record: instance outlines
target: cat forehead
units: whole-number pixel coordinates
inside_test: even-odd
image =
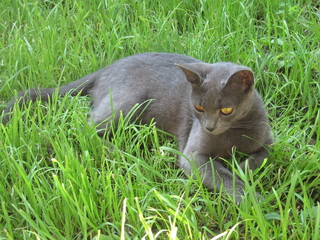
[[[221,91],[217,89],[212,89],[208,91],[206,91],[201,97],[200,95],[200,100],[199,102],[202,106],[206,108],[210,108],[214,109],[224,107],[233,107],[239,105],[239,103],[243,100],[243,96],[236,94],[232,94]]]
[[[231,62],[219,62],[217,63],[211,64],[211,70],[208,74],[207,77],[209,76],[218,80],[228,78],[235,73],[240,71],[243,70],[247,70],[251,71],[251,69],[245,66],[236,64]]]
[[[212,88],[214,89],[207,90],[201,97],[201,102],[205,105],[209,105],[217,107],[218,106],[224,105],[227,103],[231,104],[230,103],[232,102],[233,98],[228,98],[231,96],[228,96],[220,90],[216,88]],[[232,105],[234,105],[233,103]]]
[[[207,89],[214,89],[219,91],[219,90],[230,77],[237,72],[244,70],[248,70],[251,71],[251,69],[245,66],[236,64],[231,62],[219,62],[217,63],[211,64],[210,71],[207,72],[206,77],[204,81],[204,86],[205,84]]]
[[[251,69],[245,66],[244,66],[229,62],[220,62],[212,64],[210,70],[207,74],[205,79],[202,85],[203,92],[203,96],[202,101],[216,106],[235,105],[242,99],[241,95],[236,92],[231,92],[221,91],[224,87],[227,80],[234,74],[238,72],[243,70],[247,70],[251,71]]]

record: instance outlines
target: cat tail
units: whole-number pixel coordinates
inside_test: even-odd
[[[63,96],[69,94],[72,96],[79,94],[82,96],[88,95],[90,94],[90,90],[94,87],[95,81],[100,74],[99,74],[103,69],[96,72],[90,74],[80,79],[70,83],[62,86],[58,88],[41,88],[39,89],[35,88],[24,91],[19,92],[17,97],[13,97],[7,104],[6,108],[2,112],[3,117],[1,123],[5,124],[9,121],[11,113],[13,109],[15,104],[18,104],[20,108],[25,102],[32,101],[40,100],[46,102],[51,99],[53,94],[57,91],[59,96]]]

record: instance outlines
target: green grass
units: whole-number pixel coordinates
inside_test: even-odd
[[[240,174],[246,184],[247,198],[239,205],[218,193],[210,192],[201,185],[201,181],[189,179],[176,167],[177,145],[171,137],[155,128],[152,122],[147,126],[128,124],[123,118],[111,141],[101,139],[96,135],[94,127],[87,124],[87,113],[90,108],[89,99],[82,97],[55,97],[48,105],[40,102],[28,104],[21,110],[16,107],[9,125],[0,125],[0,239],[210,239],[214,237],[222,239],[320,239],[320,27],[320,3],[315,0],[261,1],[237,0],[197,1],[140,1],[108,0],[102,1],[38,0],[1,0],[0,5],[0,104],[3,108],[6,102],[20,90],[32,87],[52,87],[73,81],[127,55],[150,51],[158,51],[187,54],[207,62],[230,61],[250,66],[256,74],[256,86],[266,103],[275,137],[274,149],[264,167],[252,173]],[[265,198],[260,204],[255,200],[253,191],[259,191]]]

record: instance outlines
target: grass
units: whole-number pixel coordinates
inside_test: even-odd
[[[311,0],[265,1],[230,0],[224,1],[130,1],[118,0],[114,1],[26,0],[1,0],[0,6],[0,104],[4,107],[6,102],[20,90],[32,87],[52,87],[70,82],[128,55],[150,51],[159,51],[187,54],[207,62],[230,61],[250,66],[256,74],[256,86],[263,98],[267,107],[276,142],[269,158],[264,167],[252,173],[239,174],[246,184],[247,198],[239,205],[218,193],[210,192],[201,185],[201,181],[189,179],[176,167],[177,145],[171,137],[155,128],[153,122],[146,126],[131,124],[122,119],[111,142],[98,137],[93,126],[86,124],[87,114],[90,106],[88,97],[55,97],[47,104],[39,102],[28,104],[22,109],[15,108],[10,124],[0,126],[0,239],[226,239],[320,239],[320,233],[320,103],[320,2]],[[259,204],[252,194],[256,189],[265,199]]]

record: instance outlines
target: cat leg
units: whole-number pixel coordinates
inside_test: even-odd
[[[272,140],[271,139],[268,143],[260,148],[255,152],[251,154],[250,155],[247,159],[240,163],[240,166],[243,171],[245,171],[246,167],[247,166],[249,170],[254,170],[260,167],[265,159],[268,158],[270,149],[269,145],[274,141]]]
[[[237,203],[240,203],[244,192],[244,183],[240,179],[227,169],[223,165],[221,162],[214,160],[209,159],[206,155],[196,152],[191,153],[187,151],[184,152],[189,159],[180,156],[179,161],[179,167],[183,169],[187,175],[194,175],[194,170],[198,171],[202,179],[204,185],[211,190],[219,190],[223,185],[223,191],[229,195],[234,197]]]
[[[113,109],[109,96],[107,96],[97,103],[95,102],[91,111],[90,115],[88,119],[88,122],[95,125],[96,126],[98,135],[101,137],[103,136],[105,132],[108,127],[107,125],[111,122],[110,121],[114,119]]]
[[[139,116],[140,116],[141,112],[145,106],[141,106],[145,104],[139,104],[142,102],[141,99],[134,96],[129,96],[121,92],[117,94],[113,93],[111,100],[110,93],[100,100],[94,102],[93,110],[91,112],[88,122],[95,124],[99,135],[103,136],[105,132],[109,130],[111,121],[115,127],[118,125],[120,115],[123,115],[126,121],[132,122],[136,121]]]

